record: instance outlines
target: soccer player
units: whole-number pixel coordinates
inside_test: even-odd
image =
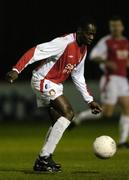
[[[34,171],[50,171],[52,172],[61,170],[61,165],[57,163],[56,164],[52,158],[52,155],[58,143],[67,127],[69,126],[74,116],[73,110],[68,100],[63,94],[63,86],[62,84],[69,76],[71,74],[72,79],[78,89],[82,95],[84,99],[84,101],[88,103],[89,107],[94,115],[102,111],[101,107],[94,101],[92,97],[87,90],[87,87],[84,76],[84,63],[86,58],[87,50],[87,45],[90,45],[92,42],[96,33],[96,26],[94,22],[90,21],[86,21],[85,17],[81,22],[76,32],[60,37],[56,38],[49,42],[44,43],[32,48],[24,54],[10,72],[7,73],[7,80],[11,83],[18,78],[19,73],[23,71],[25,67],[37,61],[41,61],[40,66],[36,68],[33,72],[31,83],[33,91],[35,92],[37,99],[37,103],[38,107],[48,107],[52,119],[54,123],[49,129],[46,140],[37,159],[36,160],[34,166]]]
[[[109,20],[110,35],[103,37],[92,50],[90,55],[90,59],[101,64],[101,68],[103,68],[104,72],[104,74],[101,79],[100,82],[101,101],[103,105],[103,113],[96,116],[92,115],[88,110],[80,113],[75,120],[76,124],[87,119],[95,119],[100,118],[101,115],[108,117],[111,117],[113,113],[116,104],[119,103],[119,104],[121,108],[121,115],[119,123],[120,125],[120,138],[118,147],[122,147],[129,148],[129,143],[126,142],[129,134],[129,85],[127,77],[127,67],[129,67],[129,42],[126,37],[123,36],[124,26],[124,25],[121,18],[116,16],[112,18]]]

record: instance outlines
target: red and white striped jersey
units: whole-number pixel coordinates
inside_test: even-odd
[[[93,97],[89,94],[85,80],[84,75],[84,64],[86,57],[87,51],[87,47],[85,46],[79,47],[76,41],[76,35],[74,32],[63,37],[59,37],[49,42],[44,43],[36,46],[37,47],[32,48],[23,55],[18,62],[13,68],[13,70],[17,71],[19,73],[28,65],[33,63],[37,61],[41,61],[41,62],[40,66],[33,71],[33,76],[37,82],[38,86],[36,88],[41,91],[43,91],[42,87],[44,86],[42,84],[44,79],[47,79],[57,84],[62,83],[68,78],[70,74],[73,80],[73,81],[77,88],[81,93],[85,101],[89,103],[89,102],[93,101]]]

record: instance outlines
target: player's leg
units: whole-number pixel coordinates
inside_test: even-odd
[[[115,107],[115,105],[111,104],[103,104],[102,108],[103,106],[103,109],[102,116],[107,118],[111,118],[113,114]]]
[[[127,80],[118,76],[112,76],[112,77],[108,85],[106,90],[107,90],[106,96],[102,97],[106,99],[104,100],[106,103],[106,104],[103,108],[103,115],[107,117],[109,117],[111,116],[113,112],[114,106],[118,100],[122,108],[122,114],[120,118],[119,124],[120,130],[120,138],[118,147],[128,146],[129,148],[129,146],[126,142],[129,132],[129,113],[128,115],[129,107],[129,86]],[[127,95],[128,93],[128,97]]]
[[[53,107],[49,107],[48,109],[48,113],[50,117],[51,123],[51,125],[48,130],[46,134],[45,140],[44,141],[44,145],[45,145],[47,141],[51,131],[54,124],[60,116],[60,115]]]
[[[129,133],[129,84],[127,78],[121,77],[119,77],[119,90],[120,88],[119,95],[119,102],[122,109],[122,112],[119,123],[120,129],[120,143],[118,147],[126,147],[126,148],[128,147],[129,149],[129,143],[126,143]]]
[[[126,142],[128,138],[129,134],[129,96],[125,97],[127,96],[123,97],[120,97],[119,100],[120,105],[122,109],[122,112],[119,123],[120,129],[120,138],[118,147],[125,147],[129,148],[129,143]]]
[[[48,130],[46,134],[45,140],[44,141],[44,145],[45,145],[48,139],[50,133],[54,124],[56,121],[60,116],[60,115],[53,107],[49,107],[48,109],[48,113],[51,121],[51,125]]]
[[[40,91],[35,88],[35,85],[37,88],[39,83],[35,80],[34,76],[31,81],[32,90],[33,90],[36,96],[37,106],[39,108],[46,112],[50,118],[51,122],[51,125],[48,130],[46,134],[45,141],[44,139],[44,144],[45,144],[50,133],[53,125],[57,119],[60,115],[53,109],[55,108],[50,107],[50,99],[49,95],[47,95],[52,90],[50,89],[49,88],[48,93],[47,91],[46,89],[47,94],[46,92],[46,94],[45,93],[41,93]],[[44,85],[45,89],[44,87],[45,90],[46,88],[47,86],[51,88],[51,83],[53,87],[55,84],[50,82],[51,81],[46,80],[48,81],[44,81]],[[57,94],[58,95],[62,94],[63,90],[63,86],[61,84],[58,89],[59,89],[60,92],[56,92],[57,90],[57,85],[56,85],[56,89],[54,88],[56,90],[54,90]]]
[[[90,109],[83,111],[78,114],[77,114],[73,120],[73,123],[74,121],[75,125],[78,125],[87,120],[96,120],[101,118],[102,117],[102,113],[100,113],[96,115],[92,113]]]
[[[109,76],[109,77],[104,76],[101,78],[100,85],[101,101],[103,105],[102,108],[103,106],[103,110],[102,115],[105,119],[106,116],[106,118],[110,118],[113,114],[115,106],[116,102],[117,104],[118,97],[117,88],[117,84],[114,77],[113,76]]]
[[[69,125],[71,120],[72,120],[74,114],[71,106],[67,99],[62,95],[60,96],[54,100],[51,100],[51,106],[53,107],[52,112],[56,118],[57,115],[57,120],[51,129],[51,130],[49,133],[49,135],[46,142],[42,148],[42,149],[39,156],[36,161],[34,166],[34,170],[39,171],[60,171],[60,169],[61,165],[54,162],[52,158],[52,155],[57,145],[63,134],[65,130]]]
[[[40,156],[41,153],[40,153],[35,162],[34,166],[34,170],[36,171],[60,171],[61,169],[61,165],[59,163],[55,163],[52,158],[52,155],[51,155],[47,158],[47,162],[48,160],[50,164],[51,163],[52,166],[54,166],[53,170],[51,169],[52,168],[48,166],[48,167],[44,165],[44,157]],[[44,147],[47,142],[53,126],[58,117],[60,117],[60,115],[51,107],[45,107],[47,108],[42,107],[43,111],[45,109],[47,114],[49,115],[51,123],[51,125],[48,130],[46,134],[44,142]]]
[[[77,115],[76,116],[74,120],[74,123],[77,125],[83,122],[83,121],[90,120],[88,119],[93,120],[97,120],[104,117],[109,118],[111,117],[114,111],[115,105],[109,104],[103,104],[102,107],[103,110],[102,113],[100,113],[96,115],[91,112],[91,110],[89,110],[83,111]]]
[[[52,107],[50,107],[49,110],[49,115],[51,119],[52,127],[54,125],[57,120],[60,116],[60,114]]]
[[[82,111],[82,112],[75,116],[69,128],[69,130],[73,129],[74,127],[87,120],[98,120],[102,118],[108,120],[110,118],[111,118],[112,115],[114,111],[115,105],[111,104],[103,104],[102,107],[103,111],[100,113],[96,115],[94,114],[92,114],[91,110]]]
[[[34,170],[39,171],[57,171],[59,170],[59,166],[53,161],[51,155],[54,151],[66,128],[68,127],[73,116],[73,111],[71,106],[67,99],[63,96],[63,86],[60,84],[58,85],[48,80],[45,80],[44,82],[44,86],[43,93],[39,92],[37,94],[38,99],[41,100],[42,105],[49,105],[49,107],[52,107],[56,114],[56,116],[58,112],[59,116],[56,117],[55,116],[55,115],[51,117],[55,117],[54,119],[55,121],[57,117],[57,120],[53,125],[51,129],[48,134],[49,134],[47,140],[42,149],[40,153],[40,155],[37,159],[34,166]]]
[[[102,113],[100,113],[96,115],[92,114],[91,110],[82,111],[82,112],[77,115],[74,119],[74,124],[77,125],[84,121],[85,121],[88,119],[92,120],[96,120],[102,118],[103,116],[109,118],[112,116],[114,110],[114,106],[117,100],[116,91],[115,85],[112,79],[113,78],[105,77],[107,76],[102,76],[101,80],[100,81],[100,94],[102,105],[102,109],[103,109]]]
[[[56,98],[56,99],[51,101],[51,105],[55,110],[56,111],[60,114],[60,116],[57,120],[53,126],[49,136],[46,145],[45,143],[45,147],[44,145],[40,154],[40,156],[50,156],[48,155],[53,154],[54,150],[55,150],[56,146],[61,138],[64,132],[69,125],[74,115],[73,110],[70,104],[67,99],[66,99],[64,95],[59,96],[61,97]]]
[[[55,149],[57,145],[63,134],[63,133],[70,123],[71,118],[72,120],[73,115],[73,111],[71,106],[67,99],[62,95],[60,96],[54,100],[51,100],[51,110],[50,108],[51,115],[53,119],[53,122],[56,121],[53,127],[49,128],[49,133],[48,131],[46,141],[41,151],[39,156],[36,161],[34,166],[34,170],[39,171],[60,171],[60,164],[55,163],[52,158],[52,156],[51,156]],[[46,163],[47,163],[47,165],[43,164]]]
[[[51,125],[48,130],[46,134],[45,140],[44,141],[44,145],[46,144],[51,131],[54,123],[55,119],[53,119],[54,115],[51,115],[50,112],[50,101],[49,92],[43,93],[38,90],[35,88],[35,84],[34,84],[37,81],[34,81],[35,82],[33,84],[33,80],[32,81],[32,88],[36,96],[37,104],[38,108],[40,108],[44,110],[45,108],[47,112],[50,117],[51,123]],[[33,167],[35,171],[59,171],[60,169],[60,165],[55,163],[52,159],[51,156],[48,158],[49,163],[43,160],[45,159],[39,156],[41,155],[39,155],[36,160],[34,164],[34,167]],[[50,163],[51,165],[51,166],[49,165]],[[38,86],[37,84],[36,87]]]

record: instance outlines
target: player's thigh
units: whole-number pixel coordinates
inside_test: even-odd
[[[31,85],[34,92],[36,94],[37,104],[38,107],[43,107],[50,106],[50,102],[51,100],[55,100],[58,97],[63,94],[63,86],[62,84],[58,84],[54,83],[49,80],[45,79],[42,86],[43,86],[42,90],[43,91],[39,90],[39,83],[38,85],[32,82]]]
[[[62,116],[66,117],[67,119],[72,120],[72,119],[74,115],[73,109],[70,103],[67,98],[63,95],[62,95],[58,97],[54,100],[50,100],[52,101],[50,102],[52,107]]]
[[[116,80],[112,77],[109,77],[111,78],[107,81],[105,76],[101,78],[100,85],[101,101],[102,104],[106,105],[106,107],[110,107],[108,109],[110,108],[111,110],[110,106],[114,106],[117,102],[118,98],[118,91],[119,91],[117,87],[118,85],[116,84],[118,84]]]
[[[119,103],[122,109],[122,111],[125,115],[129,115],[129,84],[127,78],[121,78],[121,81],[119,83],[119,90],[120,88],[119,95]]]
[[[104,104],[102,105],[103,111],[103,116],[107,117],[111,117],[114,111],[115,105],[111,104]]]
[[[129,115],[129,96],[122,96],[124,97],[119,97],[119,103],[122,109],[122,113],[126,115]]]
[[[34,94],[35,92],[37,106],[39,108],[49,107],[50,102],[50,98],[45,94],[34,88],[33,89]]]

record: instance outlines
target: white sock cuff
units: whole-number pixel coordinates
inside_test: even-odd
[[[69,126],[70,122],[68,119],[62,116],[57,120],[64,128],[67,128]]]

